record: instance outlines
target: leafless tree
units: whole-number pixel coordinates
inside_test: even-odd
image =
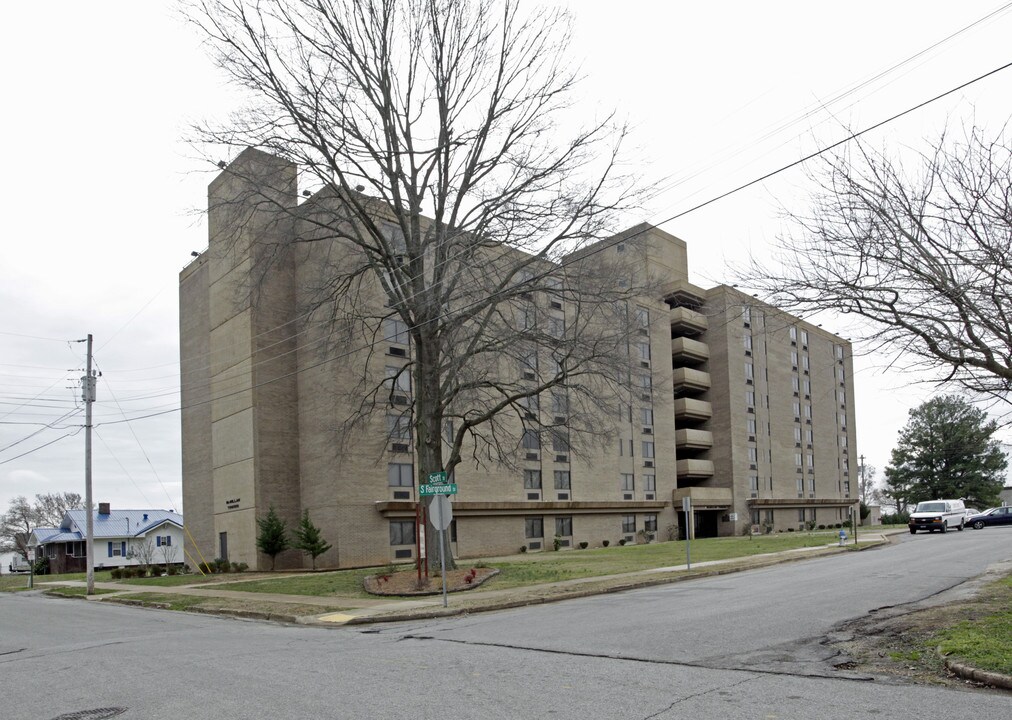
[[[163,561],[167,572],[171,564],[175,563],[178,556],[178,547],[176,546],[163,543],[160,548]]]
[[[938,383],[954,383],[977,394],[1008,402],[1012,378],[1012,327],[1009,313],[1012,303],[1012,152],[1005,127],[992,140],[974,127],[958,141],[944,135],[910,168],[893,155],[853,143],[849,152],[828,158],[810,174],[818,187],[808,213],[788,213],[795,230],[780,238],[779,267],[756,264],[747,279],[783,308],[804,314],[825,311],[855,315],[864,320],[856,330],[873,348],[891,351],[902,369],[924,371]]]
[[[642,201],[645,189],[623,167],[617,151],[626,131],[607,114],[567,136],[560,128],[571,110],[577,77],[566,57],[570,20],[563,11],[539,7],[524,15],[512,0],[384,0],[241,2],[192,2],[187,16],[199,26],[221,68],[249,95],[249,104],[222,126],[197,128],[196,141],[210,153],[253,147],[296,165],[300,183],[316,190],[312,198],[293,206],[278,198],[294,195],[291,176],[233,178],[246,194],[227,200],[238,244],[248,226],[266,213],[285,218],[295,229],[294,241],[279,242],[256,255],[254,274],[263,282],[289,252],[317,253],[316,297],[302,311],[304,320],[328,319],[340,344],[376,343],[392,332],[410,337],[408,361],[387,379],[363,377],[354,418],[364,418],[410,385],[410,406],[403,416],[413,435],[420,482],[432,471],[451,471],[467,457],[475,462],[510,462],[524,442],[546,442],[578,453],[582,445],[609,435],[600,408],[613,418],[637,377],[630,371],[629,349],[637,298],[648,292],[644,239],[629,237],[629,253],[593,253],[594,244],[612,235],[619,216]],[[406,432],[396,421],[391,432]]]
[[[132,544],[130,551],[131,555],[136,558],[146,569],[152,565],[155,555],[155,546],[150,538],[146,538]]]
[[[24,496],[19,496],[12,499],[7,512],[0,516],[0,552],[15,552],[27,559],[28,539],[32,531],[40,527],[59,527],[66,511],[83,508],[81,496],[76,493],[55,493],[53,494],[36,494],[34,504]]]

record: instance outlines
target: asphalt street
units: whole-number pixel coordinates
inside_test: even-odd
[[[819,642],[837,624],[879,608],[924,600],[983,572],[989,565],[1012,558],[1012,532],[997,530],[902,537],[897,544],[876,550],[812,559],[744,573],[494,613],[386,625],[331,628],[289,626],[51,598],[32,594],[0,594],[0,717],[9,720],[51,720],[62,715],[100,709],[122,709],[121,718],[532,718],[878,718],[909,717],[911,708],[930,708],[927,714],[1008,719],[1012,698],[1006,693],[897,684],[833,669],[833,653]]]

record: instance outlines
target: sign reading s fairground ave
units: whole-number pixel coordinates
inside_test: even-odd
[[[457,484],[447,482],[447,474],[444,470],[428,474],[428,483],[419,485],[419,495],[423,497],[437,495],[453,495],[457,494]]]

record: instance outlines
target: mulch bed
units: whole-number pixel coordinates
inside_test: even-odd
[[[386,575],[374,575],[365,577],[363,581],[365,591],[375,595],[408,596],[438,594],[442,592],[442,577],[438,570],[431,572],[427,582],[423,573],[421,586],[418,582],[417,572],[413,569],[409,571],[401,571]],[[456,592],[474,589],[499,573],[498,569],[486,567],[448,570],[446,574],[447,592]]]

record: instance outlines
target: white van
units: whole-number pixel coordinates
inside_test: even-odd
[[[931,532],[938,530],[943,533],[951,527],[956,527],[960,532],[964,529],[966,517],[964,501],[951,499],[920,502],[909,518],[908,525],[911,534],[915,534],[917,530],[927,530]]]

